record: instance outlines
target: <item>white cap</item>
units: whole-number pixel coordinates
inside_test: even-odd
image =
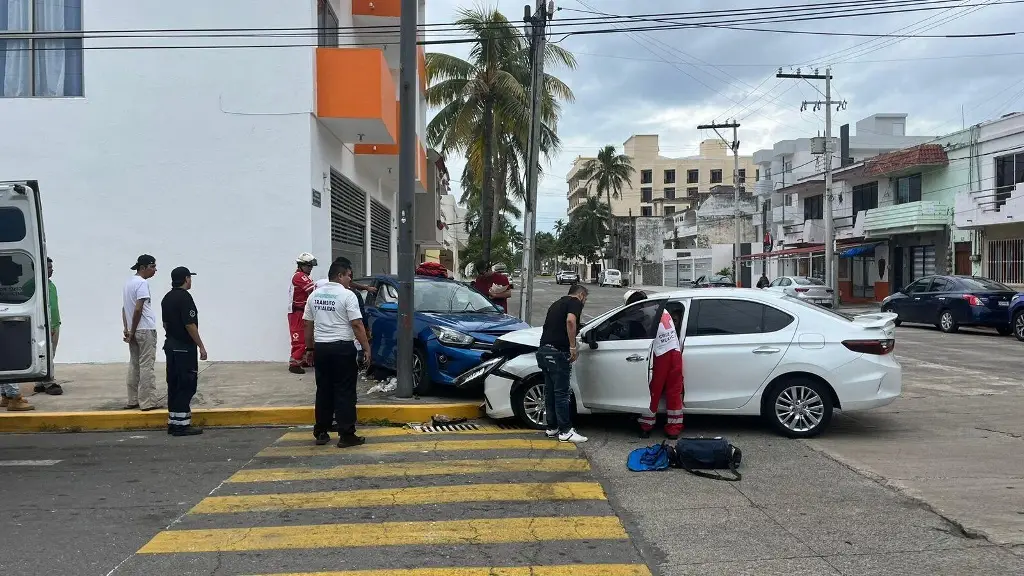
[[[302,252],[304,253],[299,254],[295,261],[300,264],[315,266],[317,265],[317,260],[312,254],[307,252]]]
[[[630,304],[630,299],[633,295],[638,293],[643,294],[646,298],[646,294],[642,290],[634,289],[630,289],[625,292],[624,297],[624,304]]]

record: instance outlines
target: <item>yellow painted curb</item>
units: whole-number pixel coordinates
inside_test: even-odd
[[[0,433],[60,432],[100,431],[165,428],[167,424],[167,414],[165,410],[148,412],[117,410],[111,411],[67,412],[46,412],[36,411],[21,413],[0,412]],[[200,409],[193,410],[192,422],[197,426],[218,427],[293,425],[311,425],[314,420],[314,408],[310,407],[263,407]],[[436,414],[442,414],[449,417],[478,418],[484,415],[478,402],[427,404],[357,405],[357,416],[360,422],[372,423],[386,421],[394,423],[427,422]]]

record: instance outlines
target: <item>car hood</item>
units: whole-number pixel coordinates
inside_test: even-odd
[[[498,338],[499,340],[516,344],[538,347],[543,331],[541,326],[513,331],[503,335]]]
[[[505,314],[483,313],[419,313],[420,318],[433,326],[441,326],[468,333],[497,335],[519,330],[530,326],[518,318]]]

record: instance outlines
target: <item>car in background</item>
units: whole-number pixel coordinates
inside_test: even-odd
[[[600,274],[598,283],[601,287],[608,286],[623,286],[621,271],[614,269],[605,269]]]
[[[1024,293],[1017,293],[1011,300],[1009,314],[1011,321],[1011,329],[1015,337],[1020,341],[1024,342]]]
[[[946,333],[953,333],[963,326],[995,328],[1000,335],[1009,335],[1011,331],[1010,304],[1018,292],[1000,283],[983,277],[951,275],[937,275],[921,278],[884,299],[881,304],[882,311],[897,313],[897,325],[904,322],[934,325]]]
[[[789,296],[803,300],[813,304],[832,308],[834,290],[828,286],[820,279],[802,276],[784,276],[774,279],[765,290],[781,292]]]
[[[568,270],[564,270],[557,273],[556,278],[556,284],[560,285],[563,284],[576,284],[580,283],[580,276],[576,271]]]
[[[691,282],[693,288],[723,287],[736,287],[735,282],[730,277],[722,275],[703,275]]]
[[[433,386],[451,386],[456,377],[479,364],[483,353],[492,349],[496,337],[530,326],[520,319],[504,313],[482,294],[461,282],[443,278],[416,276],[415,281],[414,322],[413,331],[415,342],[413,365],[413,375],[417,393],[426,394]],[[398,278],[389,274],[356,280],[361,284],[376,287],[376,293],[360,292],[365,302],[367,322],[371,337],[371,352],[374,368],[392,371],[397,370]]]
[[[572,405],[578,413],[644,413],[649,404],[649,354],[666,302],[677,302],[684,307],[683,361],[685,382],[685,409],[686,414],[760,415],[785,437],[813,437],[827,428],[835,410],[854,411],[883,407],[902,395],[902,368],[892,355],[895,344],[895,314],[881,312],[856,316],[842,314],[775,292],[734,288],[712,288],[652,294],[645,300],[615,308],[580,326],[578,360],[573,366],[571,381]],[[491,418],[516,418],[533,429],[545,427],[544,380],[535,358],[542,329],[536,328],[501,335],[482,364],[459,378],[460,384],[484,378],[485,410]]]

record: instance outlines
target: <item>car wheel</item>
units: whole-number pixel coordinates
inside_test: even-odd
[[[942,332],[947,333],[954,333],[958,331],[959,327],[950,310],[942,310],[939,316],[939,320],[937,325]]]
[[[894,321],[895,326],[899,327],[902,323],[902,321],[899,317],[897,312],[897,317]],[[886,313],[891,313],[893,312],[891,308],[892,307],[886,307],[881,309],[881,312]]]
[[[544,383],[543,378],[535,378],[528,381],[517,389],[512,396],[512,405],[515,416],[525,425],[534,429],[546,429],[546,409],[544,393]]]
[[[764,415],[779,433],[790,438],[808,438],[820,434],[829,424],[833,414],[832,396],[826,386],[817,381],[801,377],[795,377],[787,380],[773,387],[764,405]]]
[[[1013,331],[1016,338],[1020,341],[1024,342],[1024,310],[1015,313],[1012,323]]]
[[[432,383],[427,366],[426,358],[426,354],[420,347],[414,348],[413,360],[414,394],[421,396],[429,394],[432,388]]]

